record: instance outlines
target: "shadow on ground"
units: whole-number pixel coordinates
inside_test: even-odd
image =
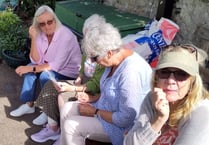
[[[12,117],[8,114],[13,110],[17,108],[17,107],[21,105],[21,103],[19,100],[19,94],[21,89],[22,83],[22,78],[17,75],[16,76],[15,69],[11,68],[4,62],[3,62],[1,63],[0,64],[0,129],[1,127],[0,138],[1,138],[0,145],[42,145],[40,144],[47,145],[52,145],[54,141],[50,141],[43,143],[37,143],[33,142],[30,138],[31,134],[38,132],[42,127],[43,126],[36,126],[32,124],[32,120],[39,115],[40,110],[37,107],[35,113],[23,116],[18,118]]]

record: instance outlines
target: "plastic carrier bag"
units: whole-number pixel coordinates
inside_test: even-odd
[[[141,31],[135,34],[130,34],[124,37],[123,39],[123,43],[126,48],[129,48],[133,50],[143,57],[151,66],[151,67],[155,67],[157,63],[157,59],[159,55],[162,48],[166,46],[171,44],[176,34],[179,30],[179,26],[177,24],[170,20],[165,18],[162,18],[158,21],[154,19],[147,24],[144,29],[144,31]]]

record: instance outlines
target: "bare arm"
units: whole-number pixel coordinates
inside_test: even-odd
[[[32,27],[31,25],[29,29],[29,33],[31,40],[31,45],[30,56],[36,63],[40,58],[39,53],[38,53],[36,41],[37,39],[38,31],[36,27],[32,25]]]

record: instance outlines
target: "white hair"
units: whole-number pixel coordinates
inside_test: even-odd
[[[40,26],[39,28],[37,18],[41,15],[46,12],[50,13],[53,17],[56,23],[56,30],[61,24],[62,26],[62,24],[58,18],[57,17],[53,10],[48,6],[47,5],[43,5],[41,6],[36,10],[33,20],[33,25],[37,27],[39,30],[40,31],[41,31]]]
[[[115,50],[120,48],[122,44],[122,40],[119,32],[117,28],[115,28],[112,24],[105,22],[104,23],[99,25],[100,26],[95,27],[89,31],[87,31],[83,39],[81,48],[82,47],[85,51],[88,57],[96,56],[103,56],[110,50]]]
[[[97,14],[94,14],[92,15],[86,19],[83,26],[83,30],[81,31],[83,31],[83,35],[85,35],[87,31],[88,31],[94,28],[99,26],[100,25],[104,24],[106,22],[104,17]]]

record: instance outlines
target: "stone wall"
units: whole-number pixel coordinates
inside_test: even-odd
[[[192,42],[198,46],[200,47],[204,47],[209,54],[209,45],[206,45],[207,42],[208,44],[209,38],[209,1],[205,0],[179,0],[176,4],[174,9],[173,11],[173,15],[172,19],[180,26],[180,31],[176,38],[178,41],[183,42]],[[177,9],[179,12],[179,13],[176,11]]]
[[[180,29],[174,41],[181,43],[189,43],[191,42],[197,46],[202,48],[206,50],[209,55],[209,0],[176,0],[172,14],[172,18],[171,19],[179,25]],[[151,18],[154,18],[156,15],[159,2],[158,0],[109,0],[105,0],[105,4],[110,5],[116,7],[121,10],[133,13]]]

